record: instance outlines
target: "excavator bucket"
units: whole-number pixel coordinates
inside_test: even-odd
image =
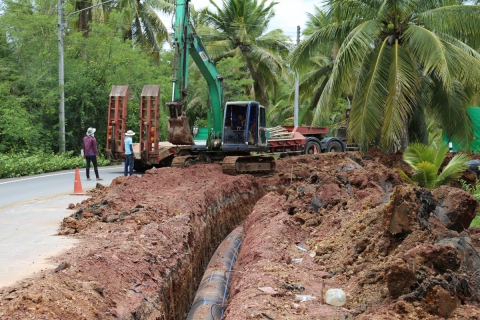
[[[176,118],[168,118],[168,141],[173,144],[182,145],[194,145],[193,138],[188,122],[188,117],[183,115]]]
[[[170,112],[170,116],[168,119],[168,141],[173,144],[180,145],[194,145],[193,136],[188,123],[188,118],[185,114],[182,109],[184,103],[183,100],[181,101],[167,103]]]

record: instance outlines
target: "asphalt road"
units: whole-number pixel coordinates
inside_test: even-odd
[[[68,203],[77,203],[89,197],[82,195],[74,195],[75,170],[64,171],[25,177],[0,180],[0,287],[12,285],[17,281],[28,277],[43,269],[51,269],[56,267],[50,258],[73,246],[77,241],[66,237],[55,236],[62,220],[73,212],[67,209]],[[99,182],[106,186],[110,185],[111,181],[117,177],[123,175],[123,166],[116,166],[112,167],[99,167],[99,176],[105,180]],[[97,182],[94,178],[87,182],[84,169],[79,169],[83,192],[95,187]],[[91,176],[95,177],[91,168]]]
[[[70,194],[74,192],[75,176],[75,170],[66,170],[63,171],[9,179],[0,179],[0,211],[7,207],[44,199],[62,195]],[[99,167],[99,176],[105,180],[99,182],[105,185],[109,185],[113,179],[123,175],[123,166],[113,166],[109,167]],[[83,191],[94,188],[97,182],[92,168],[90,170],[91,181],[86,181],[85,168],[79,169],[81,181]]]

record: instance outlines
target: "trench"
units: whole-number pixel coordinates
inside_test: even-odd
[[[192,212],[191,217],[195,222],[188,235],[190,245],[190,250],[176,266],[173,271],[163,277],[163,285],[155,295],[146,299],[134,310],[130,314],[130,319],[150,319],[173,320],[182,320],[186,319],[191,308],[196,293],[206,269],[215,251],[230,233],[239,226],[250,213],[256,203],[264,194],[261,187],[254,187],[247,192],[234,194],[218,199],[212,204],[204,215],[196,215]],[[209,314],[205,319],[211,319]]]

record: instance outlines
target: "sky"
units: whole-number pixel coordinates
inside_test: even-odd
[[[314,13],[314,5],[321,7],[322,0],[274,0],[278,3],[273,7],[275,14],[274,18],[270,21],[269,30],[276,29],[283,29],[284,34],[296,40],[297,35],[297,26],[300,26],[302,32],[305,27],[305,23],[307,19],[307,13]],[[197,10],[206,7],[213,7],[208,0],[191,0],[191,4],[194,5]],[[222,0],[214,0],[221,8]],[[170,22],[165,25],[169,27],[171,23]],[[267,1],[268,5],[272,1]]]

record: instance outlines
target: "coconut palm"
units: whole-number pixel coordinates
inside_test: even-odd
[[[403,155],[403,160],[413,168],[414,172],[412,178],[412,180],[418,183],[421,187],[425,187],[431,189],[444,185],[449,184],[451,180],[458,179],[461,175],[468,167],[467,161],[471,158],[466,154],[456,154],[443,169],[440,174],[437,175],[448,151],[448,147],[444,144],[436,148],[418,143],[411,143],[406,149]]]
[[[267,0],[229,0],[223,0],[221,6],[210,0],[217,12],[212,12],[207,9],[200,10],[198,20],[202,25],[197,25],[197,31],[202,38],[211,56],[217,61],[230,56],[238,56],[245,64],[250,76],[255,81],[251,90],[253,97],[264,105],[268,105],[268,90],[278,90],[278,77],[283,71],[283,57],[289,53],[289,38],[283,34],[281,30],[274,30],[267,32],[268,25],[274,14],[273,7],[278,3],[274,2],[266,4]]]
[[[426,125],[409,125],[412,119],[423,120],[426,108],[437,115],[446,134],[463,147],[469,146],[472,130],[466,108],[475,91],[480,75],[480,55],[476,50],[480,41],[480,5],[465,5],[456,0],[437,1],[401,0],[365,0],[327,0],[325,4],[326,12],[326,23],[308,36],[292,54],[292,65],[297,68],[310,56],[321,51],[325,43],[333,43],[333,64],[332,71],[315,109],[314,120],[318,121],[336,103],[337,99],[349,91],[349,86],[354,83],[349,135],[364,146],[380,137],[381,145],[390,145],[395,141],[401,140],[405,148],[408,144],[408,130],[417,130]]]
[[[167,13],[173,13],[175,8],[174,6],[175,0],[147,0],[143,1],[131,0],[116,0],[111,2],[96,0],[89,1],[76,1],[74,7],[75,11],[94,6],[96,7],[79,12],[79,17],[77,29],[80,30],[88,31],[88,22],[93,21],[104,21],[108,19],[108,14],[114,10],[122,13],[125,18],[124,31],[124,35],[125,39],[133,40],[133,43],[141,46],[146,50],[150,50],[154,56],[158,57],[159,51],[163,42],[169,39],[168,30],[161,20],[158,12]]]
[[[126,21],[131,23],[125,30],[125,37],[132,40],[136,43],[141,44],[143,48],[148,48],[157,54],[162,46],[162,42],[169,38],[167,29],[161,20],[157,11],[165,13],[173,13],[175,9],[174,4],[176,0],[147,0],[143,1],[133,0],[118,0],[118,8],[124,10],[128,13]]]

